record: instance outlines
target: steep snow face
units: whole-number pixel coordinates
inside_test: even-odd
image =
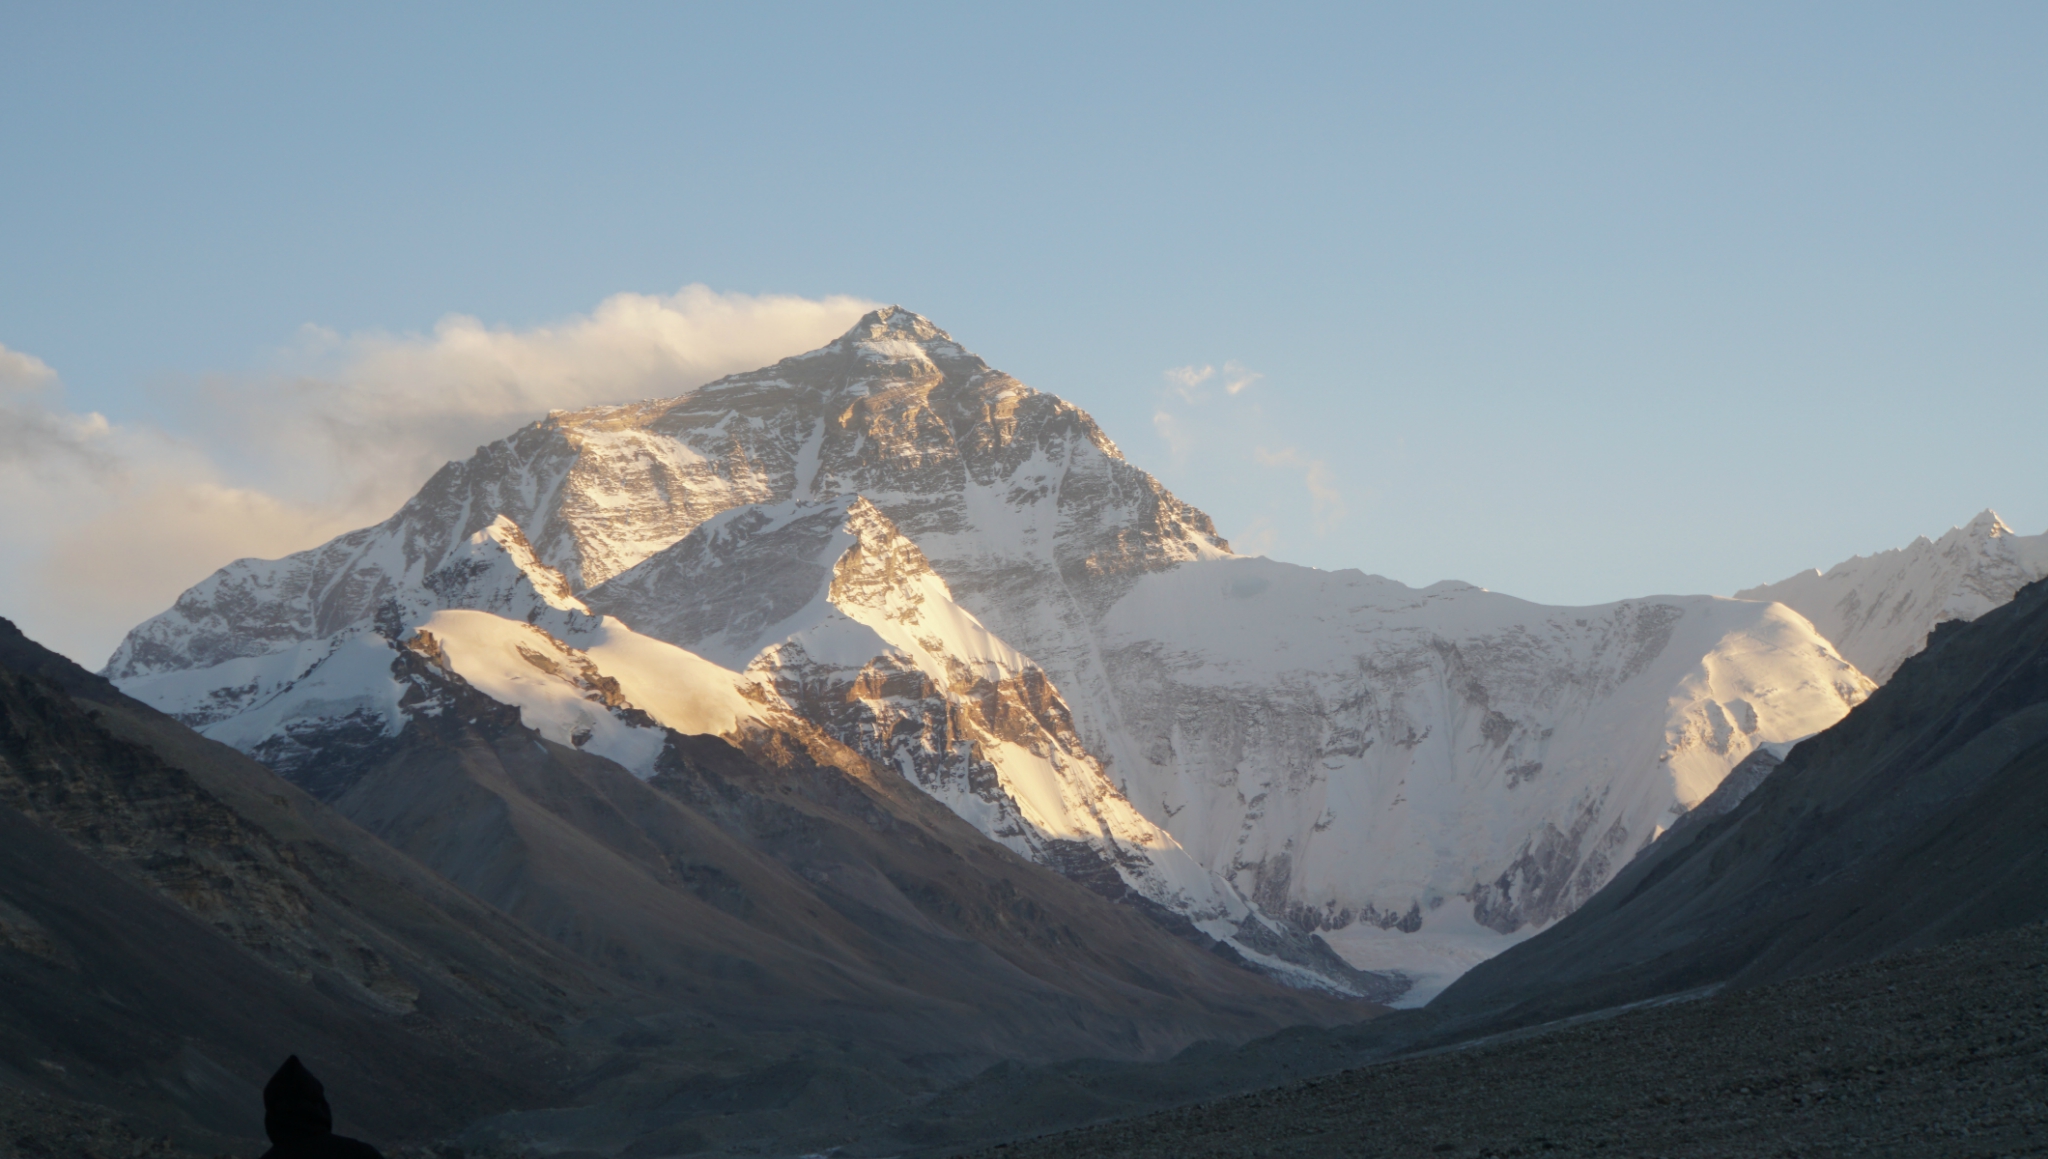
[[[471,607],[530,621],[588,613],[558,573],[538,562],[516,524],[497,516],[478,531],[437,553],[438,570],[428,572],[376,537],[356,532],[316,549],[276,561],[238,560],[183,594],[173,608],[135,628],[119,647],[105,672],[136,696],[223,741],[255,730],[288,731],[286,720],[337,718],[350,715],[393,735],[403,726],[382,687],[352,667],[358,662],[379,666],[365,658],[396,643],[410,628],[444,607]],[[332,610],[345,602],[355,614],[343,619]],[[337,558],[350,560],[352,567],[327,567]]]
[[[1242,919],[1248,908],[1117,791],[1073,729],[1070,711],[1044,670],[993,634],[959,603],[916,545],[865,498],[741,507],[704,523],[684,540],[586,593],[591,606],[654,637],[744,672],[788,708],[877,763],[893,767],[983,831],[1028,856],[1079,871],[1091,863],[1115,872],[1134,892],[1197,920]]]
[[[1760,744],[1792,740],[1832,724],[1873,687],[1795,615],[1778,606],[1701,597],[1669,597],[1579,609],[1545,608],[1457,583],[1419,590],[1356,572],[1326,573],[1258,558],[1187,564],[1143,579],[1103,617],[1100,640],[1131,752],[1118,771],[1132,800],[1265,912],[1306,929],[1343,929],[1356,923],[1418,931],[1447,903],[1503,935],[1567,914]]]
[[[413,715],[438,713],[442,707],[422,682],[409,678],[401,647],[521,712],[522,722],[552,740],[596,752],[644,775],[652,775],[669,729],[730,734],[766,715],[738,674],[589,612],[559,573],[539,562],[517,524],[501,516],[440,555],[440,566],[409,584],[396,581],[405,572],[382,571],[382,600],[373,610],[327,636],[255,651],[269,640],[262,629],[240,637],[212,626],[232,623],[228,609],[206,607],[195,632],[178,607],[137,629],[115,658],[132,657],[123,687],[214,738],[256,755],[285,774],[396,738]],[[301,592],[279,601],[288,608],[263,607],[260,593],[276,593],[281,575],[297,580],[310,568],[305,558],[272,562],[240,561],[195,589],[230,609],[246,611],[265,630],[315,603]],[[216,662],[186,667],[132,661],[136,652],[180,637],[198,644],[191,651]]]
[[[1972,620],[2011,600],[2020,587],[2048,576],[2048,535],[2019,536],[1989,509],[1961,527],[1953,528],[1934,542],[1922,537],[1906,547],[1841,562],[1824,572],[1806,571],[1776,583],[1739,591],[1737,599],[1779,601],[1806,616],[1848,659],[1879,683],[1887,681],[1905,659],[1920,651],[1935,624],[1950,620]]]
[[[247,660],[262,668],[271,657],[381,623],[389,636],[403,619],[443,607],[472,607],[532,619],[546,612],[585,611],[560,573],[540,562],[516,522],[497,514],[458,535],[404,523],[405,511],[384,525],[347,534],[318,548],[273,561],[246,559],[234,562],[182,594],[172,608],[131,630],[103,670],[114,681],[152,688],[154,679]],[[249,702],[230,685],[219,685],[229,695],[204,705],[181,700],[173,711],[197,726],[245,709]],[[249,694],[262,695],[269,686],[259,684]]]
[[[427,616],[405,643],[494,700],[520,708],[521,723],[551,740],[603,756],[644,777],[653,775],[667,742],[667,730],[730,735],[766,715],[761,704],[747,698],[748,680],[680,649],[639,636],[611,618],[582,618],[556,635],[532,624],[481,611],[450,609]]]

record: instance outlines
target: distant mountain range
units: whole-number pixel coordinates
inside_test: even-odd
[[[1924,1156],[2038,1151],[2048,994],[2042,949],[2048,944],[2048,584],[2037,581],[1973,623],[1950,621],[1875,694],[1831,729],[1801,744],[1719,817],[1673,829],[1574,913],[1473,969],[1426,1006],[1331,1030],[1290,1032],[1229,1049],[1194,1050],[1161,1065],[1076,1062],[990,1072],[921,1109],[929,1133],[1018,1144],[979,1155],[1510,1154],[1557,1150],[1700,1155],[1779,1154],[1789,1146]],[[1166,1108],[1174,1112],[1062,1136],[1049,1131]]]

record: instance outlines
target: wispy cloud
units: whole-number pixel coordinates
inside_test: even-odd
[[[1317,536],[1328,534],[1344,520],[1349,509],[1330,464],[1289,445],[1273,450],[1254,441],[1271,432],[1254,388],[1267,376],[1234,359],[1220,364],[1194,364],[1172,367],[1162,372],[1164,383],[1155,397],[1152,427],[1176,466],[1184,466],[1199,453],[1220,466],[1243,467],[1247,455],[1257,466],[1297,474],[1308,495],[1308,525]],[[1258,515],[1230,537],[1235,549],[1247,554],[1264,554],[1282,545],[1285,525],[1301,526],[1291,518],[1277,519],[1270,512]],[[1284,504],[1298,511],[1298,500]]]
[[[1187,403],[1199,403],[1205,401],[1209,394],[1202,387],[1219,376],[1218,368],[1205,364],[1200,366],[1190,365],[1171,368],[1163,372],[1169,394]],[[1241,363],[1233,360],[1224,362],[1221,372],[1220,384],[1227,395],[1236,396],[1265,377],[1263,373],[1252,370]]]
[[[1235,396],[1265,377],[1262,373],[1253,371],[1236,361],[1225,362],[1224,371],[1224,389],[1230,396]]]
[[[56,373],[38,358],[0,345],[0,391],[9,394],[44,389],[55,385]]]
[[[1174,366],[1161,373],[1166,384],[1158,394],[1153,416],[1153,428],[1176,463],[1183,463],[1205,441],[1201,432],[1214,424],[1215,416],[1200,417],[1204,409],[1221,400],[1211,384],[1221,385],[1224,398],[1233,398],[1265,376],[1235,361],[1226,361],[1220,371],[1212,364]]]
[[[1325,461],[1308,457],[1294,447],[1288,447],[1275,451],[1261,446],[1254,451],[1255,460],[1262,466],[1300,472],[1311,501],[1312,525],[1317,535],[1327,534],[1342,521],[1347,512],[1344,496],[1335,484],[1335,476]]]
[[[179,430],[124,424],[67,409],[57,373],[34,356],[0,347],[0,481],[10,499],[0,537],[0,611],[52,646],[94,667],[131,624],[168,606],[180,591],[236,557],[284,555],[386,517],[438,467],[554,409],[677,395],[719,377],[817,347],[842,333],[873,302],[721,293],[692,285],[672,295],[615,294],[589,313],[531,329],[492,327],[467,316],[450,316],[425,335],[351,334],[308,328],[268,376],[205,380],[190,390]]]
[[[272,379],[213,383],[201,401],[212,413],[232,416],[252,437],[244,443],[270,451],[265,474],[308,496],[333,494],[334,482],[345,479],[355,502],[394,507],[438,466],[553,410],[677,395],[727,374],[756,368],[833,340],[875,303],[844,296],[823,299],[719,293],[694,285],[672,295],[617,294],[588,314],[529,329],[491,327],[472,317],[451,314],[426,335],[338,334],[310,327],[282,358],[284,372]]]
[[[1168,383],[1168,392],[1184,402],[1196,402],[1199,398],[1198,388],[1215,375],[1215,368],[1209,365],[1197,366],[1190,365],[1168,369],[1163,374]]]

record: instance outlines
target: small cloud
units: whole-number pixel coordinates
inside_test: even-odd
[[[1164,372],[1164,376],[1170,384],[1168,392],[1178,397],[1183,401],[1192,403],[1198,400],[1199,394],[1196,388],[1215,375],[1215,368],[1209,365],[1197,366],[1189,365],[1170,369]]]
[[[1254,450],[1254,458],[1264,467],[1302,471],[1305,488],[1310,495],[1313,528],[1318,535],[1326,534],[1337,526],[1347,513],[1344,497],[1335,484],[1334,475],[1324,460],[1308,458],[1297,449],[1290,447],[1275,451],[1260,446]]]
[[[1205,364],[1174,367],[1162,373],[1168,384],[1167,393],[1187,403],[1203,402],[1209,393],[1199,388],[1218,377],[1220,372],[1214,365]],[[1236,396],[1265,377],[1262,373],[1254,371],[1235,360],[1223,363],[1220,384],[1228,396]]]
[[[1225,380],[1224,385],[1227,394],[1234,396],[1265,377],[1262,373],[1253,371],[1238,362],[1232,361],[1224,363]]]
[[[1242,531],[1230,537],[1230,542],[1234,550],[1242,555],[1267,556],[1279,545],[1279,534],[1270,517],[1262,515],[1257,517]]]

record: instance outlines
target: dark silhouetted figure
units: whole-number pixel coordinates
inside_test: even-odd
[[[294,1055],[288,1058],[266,1085],[264,1092],[266,1134],[273,1145],[261,1159],[383,1159],[374,1147],[354,1139],[332,1134],[332,1115],[321,1084]]]

